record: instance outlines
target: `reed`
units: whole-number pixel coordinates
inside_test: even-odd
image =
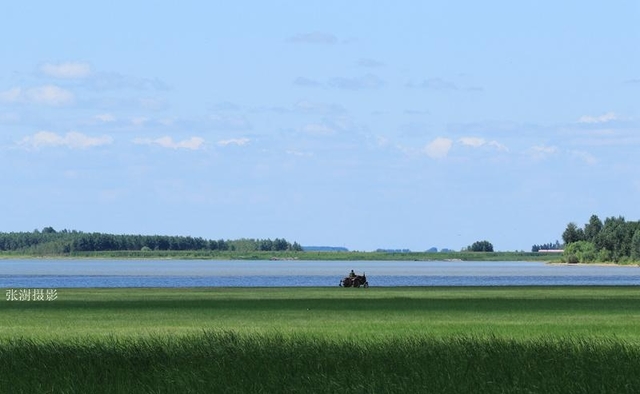
[[[58,289],[58,299],[50,302],[12,302],[0,300],[0,393],[171,393],[175,392],[266,393],[393,393],[422,392],[447,393],[547,393],[640,392],[640,329],[638,325],[640,294],[635,287],[408,288],[343,289],[337,288],[206,288],[184,289]]]
[[[156,336],[133,339],[109,338],[105,339],[85,338],[63,341],[37,341],[26,339],[3,341],[0,345],[0,392],[24,393],[43,392],[86,393],[164,393],[187,392],[244,393],[334,393],[343,391],[357,393],[402,393],[415,392],[454,393],[588,393],[599,392],[636,393],[640,388],[640,375],[636,373],[640,360],[640,346],[617,340],[580,338],[541,338],[527,341],[490,337],[473,337],[461,336],[446,338],[419,336],[373,340],[328,339],[302,335],[262,334],[241,334],[230,331],[204,331],[186,336]]]

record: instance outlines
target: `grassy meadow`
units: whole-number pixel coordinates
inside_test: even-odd
[[[0,392],[80,392],[168,392],[309,392],[332,393],[343,391],[362,393],[409,392],[459,393],[480,392],[566,393],[573,392],[640,392],[640,289],[633,287],[384,288],[351,289],[337,288],[204,288],[182,289],[59,289],[56,301],[0,301]]]

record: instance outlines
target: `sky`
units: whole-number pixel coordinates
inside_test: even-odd
[[[113,1],[106,2],[25,0],[5,3],[0,18],[0,185],[0,232],[31,231],[45,227],[120,234],[190,235],[209,239],[282,238],[308,246],[341,246],[352,250],[449,248],[457,251],[479,240],[489,240],[497,251],[530,250],[532,245],[558,241],[570,221],[582,226],[593,215],[640,220],[640,3],[634,0],[603,1],[333,1]]]

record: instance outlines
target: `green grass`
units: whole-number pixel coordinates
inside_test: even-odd
[[[575,335],[608,338],[612,336],[631,341],[640,340],[640,291],[635,287],[515,287],[475,288],[439,287],[346,289],[334,288],[203,288],[181,289],[58,289],[58,299],[51,302],[10,302],[0,299],[0,339],[20,336],[57,339],[68,337],[159,334],[187,334],[209,329],[253,333],[292,333],[334,338],[379,338],[412,335],[448,336],[453,335],[496,336],[519,339],[541,336]]]
[[[640,392],[640,291],[635,287],[394,288],[347,289],[337,288],[205,288],[183,289],[58,289],[58,299],[50,302],[10,302],[0,299],[0,393],[65,392],[154,392],[309,392],[332,393],[345,391],[358,393],[423,392],[622,393]]]

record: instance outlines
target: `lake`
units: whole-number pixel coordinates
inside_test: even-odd
[[[242,286],[255,287],[338,286],[339,282],[352,269],[359,274],[365,271],[370,286],[529,286],[566,285],[640,285],[640,266],[626,266],[567,265],[512,261],[498,262],[418,261],[244,261],[196,260],[126,260],[92,259],[67,260],[63,259],[0,259],[0,289],[21,288],[79,288],[102,287],[233,287]]]

